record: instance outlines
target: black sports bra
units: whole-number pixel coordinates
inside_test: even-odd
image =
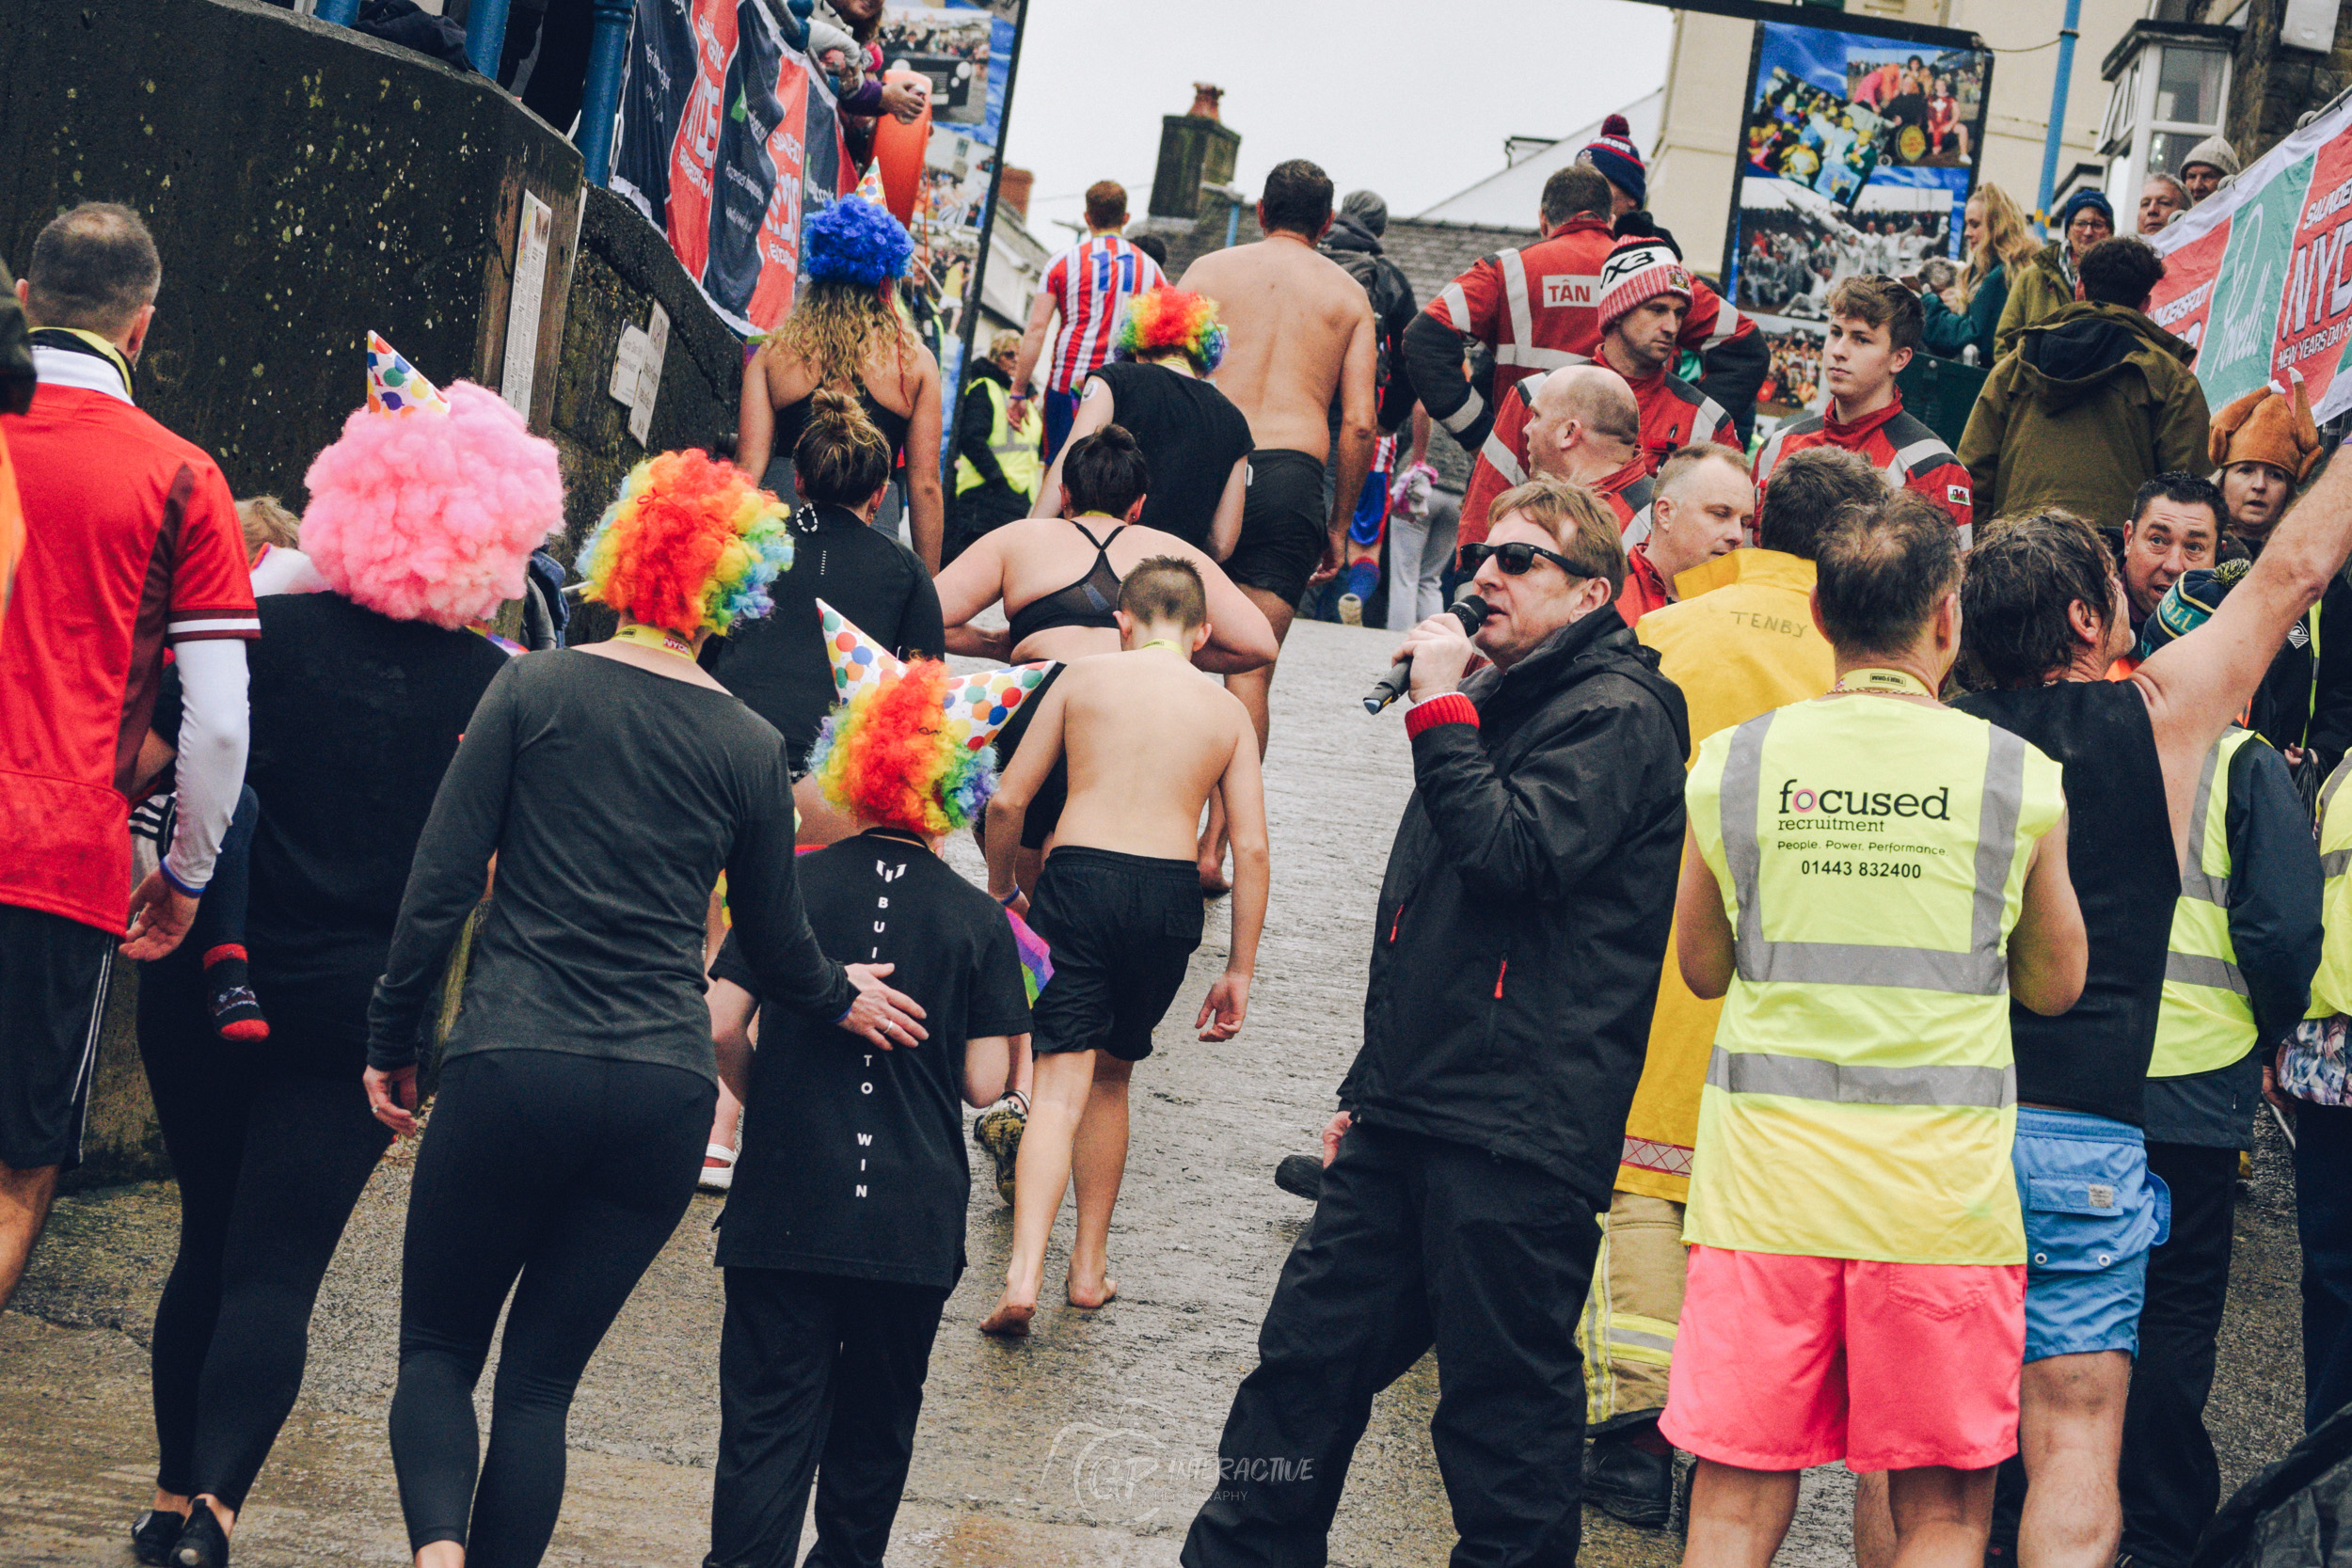
[[[1097,549],[1096,559],[1087,575],[1065,587],[1030,602],[1009,617],[1012,644],[1017,647],[1034,633],[1068,626],[1116,628],[1115,611],[1121,579],[1107,559],[1107,547],[1123,531],[1123,524],[1099,542],[1084,524],[1072,519],[1073,526]]]

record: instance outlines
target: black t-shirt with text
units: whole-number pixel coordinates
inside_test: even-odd
[[[870,832],[801,858],[798,872],[812,927],[826,954],[840,962],[891,962],[888,983],[924,1006],[928,1039],[887,1052],[822,1021],[771,1009],[761,1015],[743,1136],[716,1255],[722,1267],[766,1267],[951,1289],[961,1273],[969,1177],[961,1110],[966,1040],[1027,1032],[1030,1016],[1011,927],[996,902],[917,843]],[[711,972],[757,994],[757,984],[730,936]]]

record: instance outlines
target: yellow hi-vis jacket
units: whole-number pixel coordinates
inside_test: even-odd
[[[1772,1253],[1931,1264],[2023,1263],[2026,1241],[2010,1162],[2016,1117],[2006,951],[2035,846],[2063,816],[2060,766],[2020,737],[1965,714],[1888,697],[1857,693],[1783,707],[1707,740],[1686,785],[1691,827],[1735,932],[1737,961],[1704,1087],[1684,1238],[1690,1243]]]
[[[2189,822],[2189,842],[2171,928],[2155,1043],[2149,1071],[2150,1078],[2173,1078],[2212,1071],[2238,1061],[2257,1045],[2257,1029],[2230,931],[2230,883],[2233,871],[2227,833],[2231,761],[2243,745],[2264,743],[2252,732],[2233,727],[2220,736],[2203,761]]]
[[[1809,598],[1817,578],[1813,562],[1777,551],[1744,547],[1677,575],[1676,586],[1681,601],[1652,611],[1636,623],[1636,638],[1660,653],[1661,672],[1685,690],[1692,744],[1777,707],[1826,693],[1835,676],[1833,651],[1810,620]],[[1701,1094],[1723,1003],[1697,998],[1684,984],[1670,938],[1640,1081],[1628,1117],[1615,1189],[1677,1203],[1686,1200]]]
[[[1007,390],[993,380],[982,378],[977,383],[991,404],[993,418],[988,444],[1009,487],[1030,499],[1037,498],[1044,472],[1035,435],[1015,433],[1010,423]],[[968,458],[959,455],[955,464],[957,496],[985,483],[983,476]]]
[[[2323,946],[2320,965],[2312,979],[2307,1017],[2317,1018],[2352,1013],[2352,798],[2342,791],[2347,777],[2352,777],[2352,756],[2347,756],[2326,781],[2319,799],[2319,847],[2323,878]]]

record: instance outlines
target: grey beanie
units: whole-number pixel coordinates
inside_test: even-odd
[[[1347,194],[1343,199],[1341,212],[1376,237],[1384,234],[1389,215],[1388,205],[1382,197],[1371,190],[1359,190]]]
[[[2233,178],[2241,172],[2241,160],[2230,143],[2218,135],[2204,139],[2192,148],[2180,166],[2184,173],[2191,165],[2203,164],[2219,169],[2225,178]]]

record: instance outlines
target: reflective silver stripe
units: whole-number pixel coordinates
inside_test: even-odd
[[[1752,478],[1760,485],[1767,482],[1779,462],[1782,449],[1788,433],[1784,429],[1772,436],[1760,451]]]
[[[1718,296],[1718,309],[1713,329],[1704,342],[1701,349],[1702,354],[1710,351],[1735,335],[1744,318],[1730,302]]]
[[[1480,451],[1481,458],[1487,462],[1502,479],[1507,488],[1525,483],[1526,474],[1517,455],[1498,433],[1491,430]]]
[[[2190,837],[2181,872],[2181,896],[2228,908],[2230,901],[2230,882],[2227,875],[2217,877],[2204,871],[2202,862],[2209,832],[2208,816],[2213,786],[2222,753],[2222,740],[2218,738],[2208,752],[2201,768],[2189,819]]]
[[[1886,472],[1899,483],[1923,459],[1935,458],[1947,463],[1955,461],[1948,450],[1938,438],[1923,438],[1897,451]]]
[[[1444,306],[1451,318],[1450,325],[1458,332],[1469,334],[1472,329],[1473,318],[1458,278],[1443,286],[1438,294],[1438,302]]]
[[[1964,556],[1973,549],[1973,524],[1961,524],[1959,528],[1959,548]]]
[[[2343,875],[2348,867],[2352,867],[2352,849],[2341,849],[2321,854],[2320,860],[2324,878],[2333,878]]]
[[[1504,280],[1506,304],[1511,330],[1509,340],[1495,346],[1498,364],[1506,362],[1505,352],[1511,347],[1531,345],[1534,338],[1533,324],[1526,272],[1521,252],[1516,248],[1506,248],[1498,253],[1497,260]]]
[[[1999,995],[2007,990],[2007,967],[2001,941],[2007,880],[2014,854],[2022,802],[2025,742],[2009,731],[1991,727],[1979,815],[1970,947],[1966,952],[1863,944],[1765,941],[1762,935],[1758,827],[1762,745],[1776,713],[1767,713],[1741,725],[1734,732],[1721,784],[1720,804],[1725,856],[1739,907],[1735,949],[1739,974],[1750,983],[1802,983],[1883,986],[1972,995]]]
[[[1607,1339],[1610,1344],[1640,1348],[1670,1353],[1677,1347],[1674,1337],[1613,1326],[1608,1331]]]
[[[1476,422],[1486,409],[1485,401],[1474,388],[1468,391],[1465,401],[1454,413],[1440,418],[1440,421],[1451,433],[1459,434]]]
[[[1721,428],[1730,421],[1727,412],[1710,398],[1702,395],[1691,439],[1699,443],[1711,442]]]
[[[2324,785],[2318,799],[2318,811],[2323,816],[2335,794],[2344,782],[2348,770],[2352,770],[2352,755],[2347,755],[2331,774]]]
[[[1570,351],[1522,343],[1505,343],[1497,344],[1493,352],[1498,365],[1523,366],[1545,371],[1593,363],[1591,356]]]
[[[1637,511],[1621,534],[1621,546],[1628,550],[1645,542],[1653,533],[1653,506],[1645,506]]]
[[[2168,952],[2165,976],[2167,982],[2230,990],[2240,996],[2249,995],[2249,989],[2238,968],[2225,959],[2211,957]]]
[[[1867,1067],[1784,1054],[1727,1051],[1718,1045],[1711,1053],[1707,1084],[1730,1093],[1764,1094],[1832,1103],[2004,1109],[2015,1103],[2014,1069],[1960,1066]]]

